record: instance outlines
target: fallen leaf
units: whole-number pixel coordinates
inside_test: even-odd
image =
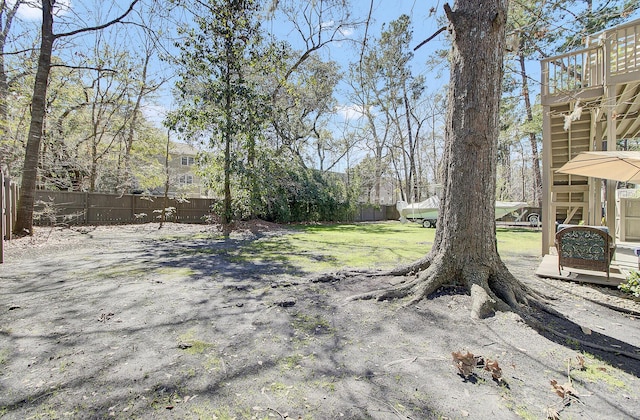
[[[582,332],[586,335],[590,335],[592,334],[592,330],[586,327],[582,326],[581,327]]]
[[[500,381],[502,381],[502,373],[497,361],[494,361],[490,359],[487,359],[485,365],[484,369],[487,371],[491,372],[493,379]]]
[[[575,397],[579,397],[578,393],[575,390],[570,383],[566,383],[562,385],[558,384],[556,380],[551,380],[550,382],[553,388],[557,395],[564,399],[572,396]]]
[[[477,363],[476,359],[473,354],[467,351],[465,355],[461,352],[452,352],[453,361],[459,372],[463,377],[468,378],[472,373],[474,368],[476,367]]]
[[[560,420],[559,412],[555,409],[550,407],[550,408],[547,409],[547,419],[550,420]]]
[[[575,357],[577,358],[578,365],[581,370],[585,370],[586,368],[585,364],[585,360],[583,356],[579,355]]]

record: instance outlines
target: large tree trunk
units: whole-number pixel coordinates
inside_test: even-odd
[[[453,39],[448,111],[445,135],[444,174],[444,188],[435,240],[431,255],[437,277],[423,293],[429,293],[444,282],[460,281],[469,288],[474,298],[473,314],[481,317],[489,314],[494,303],[498,302],[488,282],[505,281],[508,273],[497,252],[495,229],[495,198],[497,141],[499,134],[499,107],[503,69],[503,57],[507,8],[507,0],[480,2],[474,0],[456,1],[456,10],[450,10],[445,4]],[[512,299],[501,292],[501,297],[511,303]]]
[[[16,235],[33,234],[33,215],[38,163],[40,154],[40,146],[43,134],[43,127],[46,110],[46,102],[48,79],[51,66],[51,56],[55,37],[53,33],[53,15],[51,1],[42,1],[42,17],[41,44],[31,106],[31,119],[27,142],[17,214],[17,220],[13,230]]]
[[[62,34],[53,34],[53,8],[56,2],[51,0],[41,0],[42,12],[41,43],[32,99],[31,110],[31,119],[25,154],[20,195],[18,200],[17,219],[14,229],[15,235],[33,234],[33,222],[34,202],[41,141],[43,136],[46,111],[46,104],[48,80],[51,67],[51,59],[54,41],[60,37],[71,37],[82,33],[100,30],[119,22],[130,13],[135,5],[140,0],[132,0],[124,14],[111,21],[97,26],[78,29]]]
[[[458,0],[452,9],[445,3],[445,9],[450,25],[453,43],[451,58],[451,75],[445,141],[443,184],[444,188],[433,249],[423,259],[383,274],[378,272],[372,275],[405,276],[397,286],[352,297],[359,299],[374,298],[380,300],[394,298],[411,297],[407,305],[411,305],[448,283],[462,285],[470,291],[473,301],[472,316],[482,318],[492,315],[496,309],[521,311],[521,306],[535,295],[511,275],[499,256],[497,250],[495,228],[496,161],[504,43],[507,12],[507,0],[496,0],[480,2],[476,0]]]

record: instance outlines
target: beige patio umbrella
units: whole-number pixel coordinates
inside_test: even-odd
[[[640,184],[640,152],[634,151],[592,151],[580,153],[556,171],[560,173],[570,174]]]

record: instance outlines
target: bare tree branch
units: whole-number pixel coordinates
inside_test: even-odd
[[[54,34],[54,39],[65,37],[73,36],[78,34],[97,31],[108,27],[112,25],[121,21],[131,12],[136,4],[140,0],[133,0],[126,11],[120,16],[110,21],[103,24],[91,27],[82,28],[72,31],[64,33],[58,34]]]

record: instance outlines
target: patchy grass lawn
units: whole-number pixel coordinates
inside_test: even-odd
[[[324,271],[343,267],[364,268],[389,268],[401,263],[418,259],[431,249],[435,234],[435,229],[427,229],[416,223],[402,223],[391,221],[390,222],[347,224],[330,224],[294,227],[296,234],[276,236],[253,242],[240,250],[234,260],[238,262],[258,262],[277,261],[288,265],[302,267],[311,272]],[[540,251],[541,232],[522,229],[511,229],[499,228],[497,232],[498,248],[501,253],[512,255],[518,254],[535,255]]]
[[[550,303],[562,316],[547,315],[542,320],[567,336],[544,336],[513,313],[501,312],[483,321],[469,320],[470,295],[462,293],[440,293],[414,306],[401,309],[402,301],[348,301],[349,297],[380,286],[377,279],[348,278],[328,284],[304,281],[309,271],[347,267],[383,267],[420,257],[431,248],[435,231],[413,224],[388,223],[306,226],[286,230],[273,226],[254,235],[244,231],[222,239],[212,227],[168,224],[160,230],[154,225],[96,227],[92,229],[56,229],[37,237],[11,241],[7,260],[0,269],[0,336],[0,417],[8,419],[42,418],[265,419],[388,419],[397,418],[430,419],[636,418],[640,405],[637,393],[640,368],[636,356],[640,342],[637,316],[611,308],[621,299],[584,285],[546,282],[533,275],[539,259],[540,232],[499,229],[497,236],[499,250],[516,277],[541,293],[555,298]],[[452,363],[453,353],[467,354],[492,360],[490,372],[477,365],[466,379]],[[599,347],[582,349],[587,340]],[[576,394],[558,395],[570,387]],[[492,379],[500,366],[501,380]]]

